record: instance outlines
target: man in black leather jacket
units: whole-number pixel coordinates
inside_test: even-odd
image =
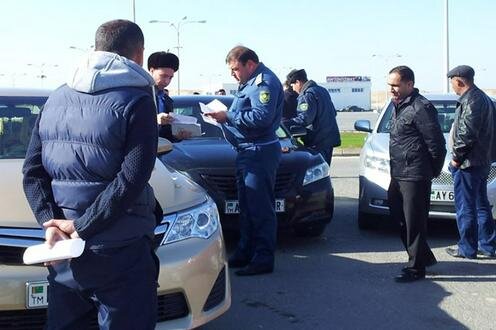
[[[433,105],[414,88],[414,73],[409,67],[401,66],[392,69],[389,73],[388,82],[394,106],[393,114],[391,119],[390,142],[389,146],[390,156],[391,181],[388,191],[388,198],[391,216],[399,222],[401,238],[409,257],[408,265],[402,269],[402,273],[394,279],[398,282],[409,282],[425,278],[425,268],[437,262],[426,240],[428,215],[430,204],[431,180],[440,174],[446,155],[445,141],[437,117],[437,111]]]
[[[446,248],[447,253],[455,257],[476,258],[477,254],[488,257],[495,257],[496,240],[495,227],[489,202],[487,196],[487,179],[491,164],[494,159],[493,150],[495,146],[494,140],[496,114],[492,100],[474,84],[474,70],[469,66],[461,65],[448,72],[452,87],[455,93],[460,96],[454,122],[450,134],[450,143],[452,158],[450,169],[454,182],[455,202],[457,221],[460,237],[457,248]]]

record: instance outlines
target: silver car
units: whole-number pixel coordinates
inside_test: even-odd
[[[374,128],[372,128],[368,120],[359,120],[355,122],[355,130],[369,132],[360,155],[358,224],[361,229],[370,229],[376,226],[381,219],[381,216],[389,215],[387,195],[390,179],[389,156],[389,141],[390,121],[394,105],[389,101],[381,112]],[[430,218],[436,218],[455,219],[454,193],[452,176],[448,169],[448,165],[451,159],[450,153],[448,152],[442,171],[439,177],[433,179],[431,195]],[[446,140],[454,120],[457,99],[457,95],[447,94],[425,94],[424,96],[430,100],[438,111],[438,119]],[[496,163],[493,163],[488,178],[488,196],[492,206],[496,200]],[[495,209],[493,207],[493,219],[496,215]]]

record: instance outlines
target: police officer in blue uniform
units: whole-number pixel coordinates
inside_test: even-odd
[[[305,70],[298,70],[294,69],[288,74],[287,80],[293,89],[299,94],[298,98],[297,115],[296,117],[284,122],[287,127],[296,126],[306,127],[307,131],[307,135],[303,137],[303,143],[309,148],[321,154],[324,159],[329,165],[331,164],[333,147],[339,146],[341,143],[339,130],[336,119],[336,111],[328,91],[324,88],[318,85],[312,80],[308,80]]]
[[[240,209],[240,232],[241,236],[236,250],[229,260],[229,266],[233,268],[241,268],[235,273],[240,276],[246,276],[273,272],[274,265],[274,255],[276,244],[277,225],[274,189],[277,170],[281,155],[281,147],[276,132],[281,120],[284,98],[282,86],[275,74],[259,61],[257,54],[252,50],[243,46],[237,46],[228,53],[226,60],[233,76],[239,83],[239,87],[232,105],[228,112],[224,111],[213,112],[208,114],[222,124],[227,139],[238,152],[236,161],[239,205]]]

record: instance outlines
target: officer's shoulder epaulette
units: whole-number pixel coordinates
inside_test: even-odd
[[[256,84],[254,85],[258,85],[257,86],[263,83],[264,82],[263,79],[263,73],[259,73],[255,79],[254,83]]]

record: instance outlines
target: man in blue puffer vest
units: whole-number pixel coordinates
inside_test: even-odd
[[[46,242],[52,246],[57,240],[80,237],[86,241],[85,251],[79,258],[48,264],[49,300],[47,329],[86,329],[98,311],[98,321],[101,329],[155,329],[157,307],[156,282],[158,270],[152,243],[155,220],[154,212],[155,200],[152,188],[148,183],[155,161],[157,146],[156,111],[153,99],[153,79],[141,66],[143,62],[144,38],[139,25],[125,20],[114,20],[99,26],[95,38],[95,51],[82,61],[70,81],[53,92],[47,101],[36,122],[23,169],[25,194],[37,220],[44,227]]]

